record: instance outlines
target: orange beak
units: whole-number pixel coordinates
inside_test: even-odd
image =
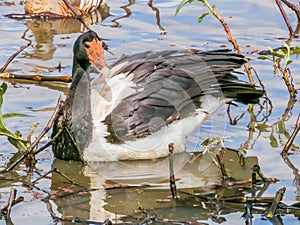
[[[110,77],[110,70],[107,65],[105,61],[104,55],[103,42],[97,39],[94,39],[90,42],[85,42],[84,45],[87,55],[89,59],[90,64],[92,64],[99,73],[106,77]]]

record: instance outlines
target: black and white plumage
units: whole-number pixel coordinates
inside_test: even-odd
[[[160,158],[168,155],[168,145],[174,142],[175,152],[181,152],[185,150],[185,138],[193,131],[215,111],[226,102],[233,100],[245,103],[256,103],[263,93],[252,85],[237,78],[238,73],[233,70],[240,68],[245,61],[244,56],[225,50],[203,52],[196,50],[180,50],[140,53],[130,56],[124,56],[108,68],[104,60],[103,51],[98,54],[96,48],[91,53],[91,45],[93,41],[102,48],[103,44],[95,32],[90,31],[79,36],[74,46],[73,81],[65,104],[66,120],[64,130],[54,142],[53,149],[56,157],[64,159],[76,159],[81,158],[87,161],[107,161]],[[88,67],[91,63],[103,74],[90,81]],[[52,132],[54,137],[62,123],[56,123]]]

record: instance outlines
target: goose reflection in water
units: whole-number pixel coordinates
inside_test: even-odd
[[[163,216],[165,218],[183,220],[192,218],[205,220],[219,208],[217,206],[209,207],[207,200],[196,197],[195,193],[211,198],[217,195],[221,198],[227,198],[237,196],[243,196],[248,193],[254,194],[262,189],[259,187],[251,188],[251,184],[245,184],[242,186],[221,186],[222,182],[221,173],[218,165],[216,165],[211,152],[206,151],[202,154],[198,154],[192,155],[188,153],[174,154],[174,167],[177,188],[180,198],[180,204],[176,206],[176,210],[174,212],[174,201],[170,200],[169,179],[169,163],[168,158],[155,160],[133,161],[124,161],[101,163],[97,163],[85,165],[74,161],[68,164],[64,161],[57,159],[54,160],[52,168],[57,168],[79,185],[75,185],[68,182],[61,175],[54,173],[52,177],[51,193],[55,193],[50,198],[47,204],[51,204],[52,209],[58,209],[54,213],[60,218],[70,221],[76,219],[82,222],[87,221],[102,222],[108,219],[114,221],[117,217],[119,221],[126,221],[137,222],[139,215],[136,211],[139,207],[137,200],[150,213],[154,213],[159,217]],[[244,164],[240,165],[240,158],[236,151],[227,149],[224,157],[225,165],[229,176],[236,180],[246,180],[251,178],[253,164],[254,165],[258,163],[257,157],[248,157],[244,158]],[[239,203],[233,206],[222,203],[219,209],[222,211],[222,215],[234,212],[240,212],[240,207]],[[195,203],[202,207],[194,207]],[[210,204],[219,204],[210,202]]]

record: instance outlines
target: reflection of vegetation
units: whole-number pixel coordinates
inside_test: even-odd
[[[21,151],[25,151],[26,149],[26,140],[24,140],[18,132],[12,133],[7,127],[4,121],[5,119],[15,117],[23,116],[27,116],[27,115],[19,113],[10,113],[2,114],[1,110],[3,102],[3,96],[7,89],[7,85],[6,83],[2,83],[2,84],[0,87],[0,135],[3,135],[7,137],[9,142]]]
[[[298,23],[300,20],[300,10],[297,5],[294,4],[286,0],[275,0],[276,3],[279,8],[280,11],[288,28],[290,33],[290,37],[296,36],[297,35],[299,30],[297,28],[299,27],[297,27],[295,32],[293,30],[288,18],[287,14],[286,14],[284,9],[281,3],[282,2],[288,7],[295,12],[296,15],[298,19]]]
[[[256,114],[249,110],[251,120],[248,126],[249,131],[249,135],[247,140],[242,144],[241,149],[249,149],[250,142],[253,141],[253,146],[256,141],[261,135],[263,133],[268,133],[267,139],[269,137],[271,147],[275,148],[279,147],[279,144],[283,146],[290,137],[291,136],[287,130],[285,125],[286,121],[288,121],[291,116],[291,112],[296,102],[295,98],[290,98],[284,111],[280,118],[274,122],[270,123],[269,122],[270,117],[272,112],[272,104],[269,109],[267,106],[262,106],[261,111]],[[254,130],[258,130],[257,137],[254,137]],[[292,148],[299,149],[299,146],[292,144]],[[266,113],[264,114],[262,113],[265,108]],[[266,105],[270,105],[268,104],[266,103]]]
[[[296,54],[298,54],[300,49],[300,45],[293,48],[290,48],[290,46],[284,43],[283,47],[276,50],[273,50],[273,49],[269,47],[269,49],[271,57],[264,56],[260,56],[258,57],[259,59],[268,60],[272,61],[274,64],[274,73],[278,75],[278,70],[281,73],[289,92],[291,97],[295,97],[297,93],[296,89],[294,87],[293,82],[292,84],[293,79],[289,68],[289,64],[293,62],[291,59],[291,55]],[[284,60],[284,64],[285,65],[281,66],[281,62],[283,58]]]

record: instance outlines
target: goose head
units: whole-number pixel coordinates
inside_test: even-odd
[[[89,32],[84,33],[78,37],[74,44],[73,51],[73,64],[72,73],[73,79],[76,74],[78,69],[82,69],[84,71],[88,72],[89,67],[92,65],[97,72],[100,73],[104,74],[106,77],[108,70],[109,70],[105,61],[104,54],[104,50],[108,48],[106,44],[100,39],[96,33],[92,31],[87,31]]]

